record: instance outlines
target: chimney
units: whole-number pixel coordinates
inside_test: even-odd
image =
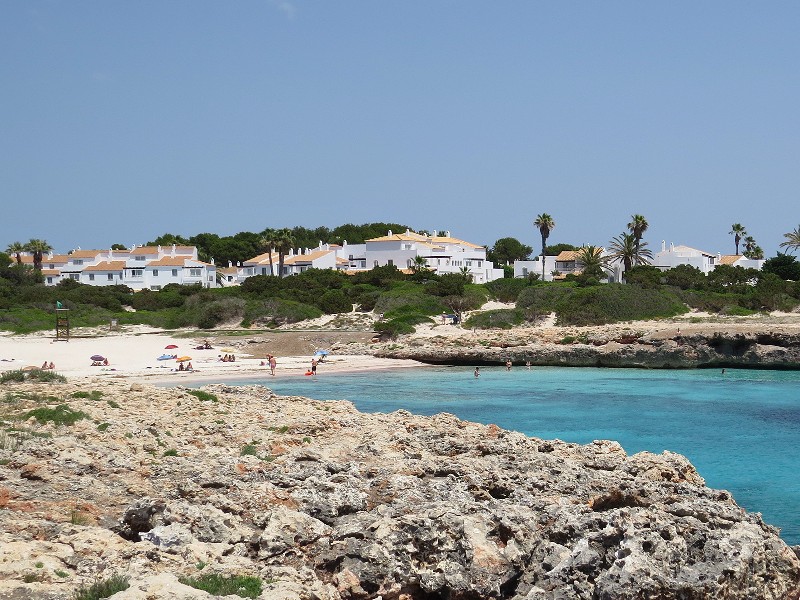
[[[172,251],[172,256],[175,256],[176,252],[176,244],[174,244],[173,243],[171,253]]]
[[[160,244],[157,246],[157,250],[159,254],[162,252],[162,248]]]
[[[233,266],[231,261],[229,259],[228,263],[228,267],[231,268],[233,267],[231,266]]]
[[[388,234],[386,235],[391,236],[393,235],[392,230],[388,230]]]
[[[664,252],[666,251],[666,245],[665,240],[662,240],[661,245],[661,251]]]
[[[434,238],[438,236],[438,231],[435,229],[433,229],[432,232],[432,237],[434,237]]]
[[[342,246],[345,247],[348,245],[347,242],[347,240],[343,240]]]
[[[670,244],[670,252],[674,252],[674,244],[672,241]]]
[[[448,230],[447,229],[444,233],[444,237],[449,238],[451,237],[451,232]]]

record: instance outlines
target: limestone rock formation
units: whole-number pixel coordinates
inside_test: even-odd
[[[800,591],[800,560],[771,527],[739,507],[726,491],[709,489],[687,459],[673,453],[627,455],[616,442],[600,441],[586,445],[535,439],[490,425],[467,423],[447,414],[423,417],[400,411],[390,414],[359,414],[350,403],[279,397],[262,387],[208,386],[217,399],[200,399],[181,389],[132,388],[123,382],[89,381],[57,385],[3,385],[2,430],[17,429],[0,447],[0,598],[70,599],[76,587],[117,574],[127,575],[132,586],[114,599],[203,598],[212,596],[180,583],[178,578],[206,573],[253,575],[265,582],[261,598],[338,600],[345,599],[606,599],[797,598]],[[89,416],[70,427],[14,420],[31,407],[66,403]],[[101,392],[100,399],[74,397],[75,392]]]

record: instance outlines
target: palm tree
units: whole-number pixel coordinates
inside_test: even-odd
[[[18,265],[22,265],[22,260],[21,253],[26,251],[26,247],[21,243],[17,241],[12,243],[7,247],[6,251],[9,255],[14,254]]]
[[[412,272],[416,274],[427,270],[427,266],[428,262],[426,257],[421,256],[417,255],[410,261],[409,267]]]
[[[730,235],[734,235],[735,245],[736,251],[736,255],[739,255],[739,244],[742,238],[747,235],[745,227],[739,223],[733,224],[729,233]]]
[[[576,261],[582,264],[582,272],[586,275],[594,275],[599,276],[603,275],[603,271],[605,266],[605,262],[602,255],[603,249],[593,245],[583,245],[576,252]]]
[[[627,225],[628,229],[635,239],[637,247],[639,246],[642,237],[649,225],[645,217],[639,214],[633,214],[630,221]]]
[[[637,245],[636,240],[633,234],[623,233],[612,239],[609,245],[610,254],[606,258],[606,262],[612,262],[618,260],[623,262],[624,273],[628,271],[634,266],[645,264],[649,264],[653,257],[652,252],[646,248],[648,242],[643,242]]]
[[[45,240],[37,239],[32,239],[24,245],[26,250],[32,253],[34,266],[35,269],[40,271],[41,269],[44,253],[50,252],[52,248]]]
[[[794,231],[787,233],[783,234],[786,239],[787,240],[779,244],[780,247],[786,247],[787,251],[791,251],[795,250],[800,249],[800,225]]]
[[[471,283],[473,278],[473,276],[470,272],[470,271],[469,267],[464,266],[459,269],[459,273],[462,277],[463,278],[465,283]]]
[[[274,269],[273,249],[275,248],[277,241],[276,232],[272,229],[267,229],[259,239],[259,244],[261,251],[269,253],[270,275],[275,276]]]
[[[292,233],[292,230],[288,228],[283,228],[275,232],[275,248],[278,253],[279,259],[279,276],[283,277],[284,256],[295,246],[295,239]]]
[[[556,225],[552,217],[548,213],[543,213],[537,216],[533,224],[539,229],[541,235],[542,245],[542,250],[541,254],[542,258],[542,279],[544,282],[545,270],[546,243],[551,231]]]
[[[744,237],[744,250],[743,254],[748,255],[753,251],[756,246],[756,241],[753,236],[749,235]]]

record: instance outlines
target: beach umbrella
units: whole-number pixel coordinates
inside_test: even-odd
[[[165,345],[165,349],[174,349],[178,348],[178,346],[174,344],[170,344],[166,346]]]
[[[322,356],[326,356],[330,353],[326,350],[319,349],[313,354],[316,356],[320,355]]]
[[[165,354],[164,354],[160,356],[156,359],[160,361],[173,359],[173,355]]]
[[[177,361],[180,362],[186,362],[191,360],[191,357],[187,356],[184,356],[177,358]]]
[[[90,356],[90,360],[95,361],[101,361],[105,360],[105,357],[101,355],[97,354]]]

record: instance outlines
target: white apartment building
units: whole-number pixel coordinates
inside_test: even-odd
[[[368,240],[363,244],[349,244],[345,241],[340,245],[319,243],[318,248],[293,250],[284,257],[283,276],[298,274],[310,268],[333,269],[343,270],[349,273],[369,270],[377,266],[393,265],[402,270],[407,270],[414,265],[417,257],[425,258],[427,267],[438,274],[452,273],[460,274],[465,267],[475,283],[484,283],[503,277],[503,270],[494,267],[492,261],[487,261],[485,247],[451,237],[449,231],[440,236],[435,230],[432,235],[423,235],[408,230],[401,234],[395,234],[390,231],[384,236]],[[239,269],[236,284],[251,276],[278,274],[279,264],[278,254],[272,251],[272,266],[270,266],[270,253],[265,253],[243,262]],[[226,285],[235,283],[231,280]]]
[[[662,270],[667,270],[683,264],[692,266],[707,274],[722,264],[760,270],[765,260],[748,259],[741,255],[724,255],[720,253],[714,254],[683,245],[675,245],[671,242],[668,249],[665,241],[662,241],[660,251],[654,254],[652,265]]]
[[[680,265],[693,266],[706,275],[721,264],[761,270],[764,260],[748,259],[741,255],[730,255],[714,254],[686,246],[670,244],[668,249],[666,243],[662,240],[661,251],[655,253],[650,264],[664,271]],[[579,274],[584,267],[577,258],[577,251],[562,251],[558,256],[545,256],[544,281],[563,279],[567,274]],[[526,277],[532,273],[542,276],[542,257],[538,255],[535,260],[514,261],[514,277]],[[609,276],[608,281],[622,281],[622,265],[620,261],[615,261],[606,270]],[[605,248],[602,255],[607,255]]]
[[[212,263],[206,263],[198,259],[196,247],[174,245],[170,247],[152,246],[135,246],[129,250],[85,250],[77,249],[65,255],[50,254],[43,257],[42,272],[46,285],[53,286],[66,279],[71,279],[84,284],[97,286],[124,285],[136,290],[148,289],[159,290],[169,284],[191,285],[198,284],[208,288],[216,287],[216,266]],[[32,256],[24,255],[23,263],[33,264]]]

